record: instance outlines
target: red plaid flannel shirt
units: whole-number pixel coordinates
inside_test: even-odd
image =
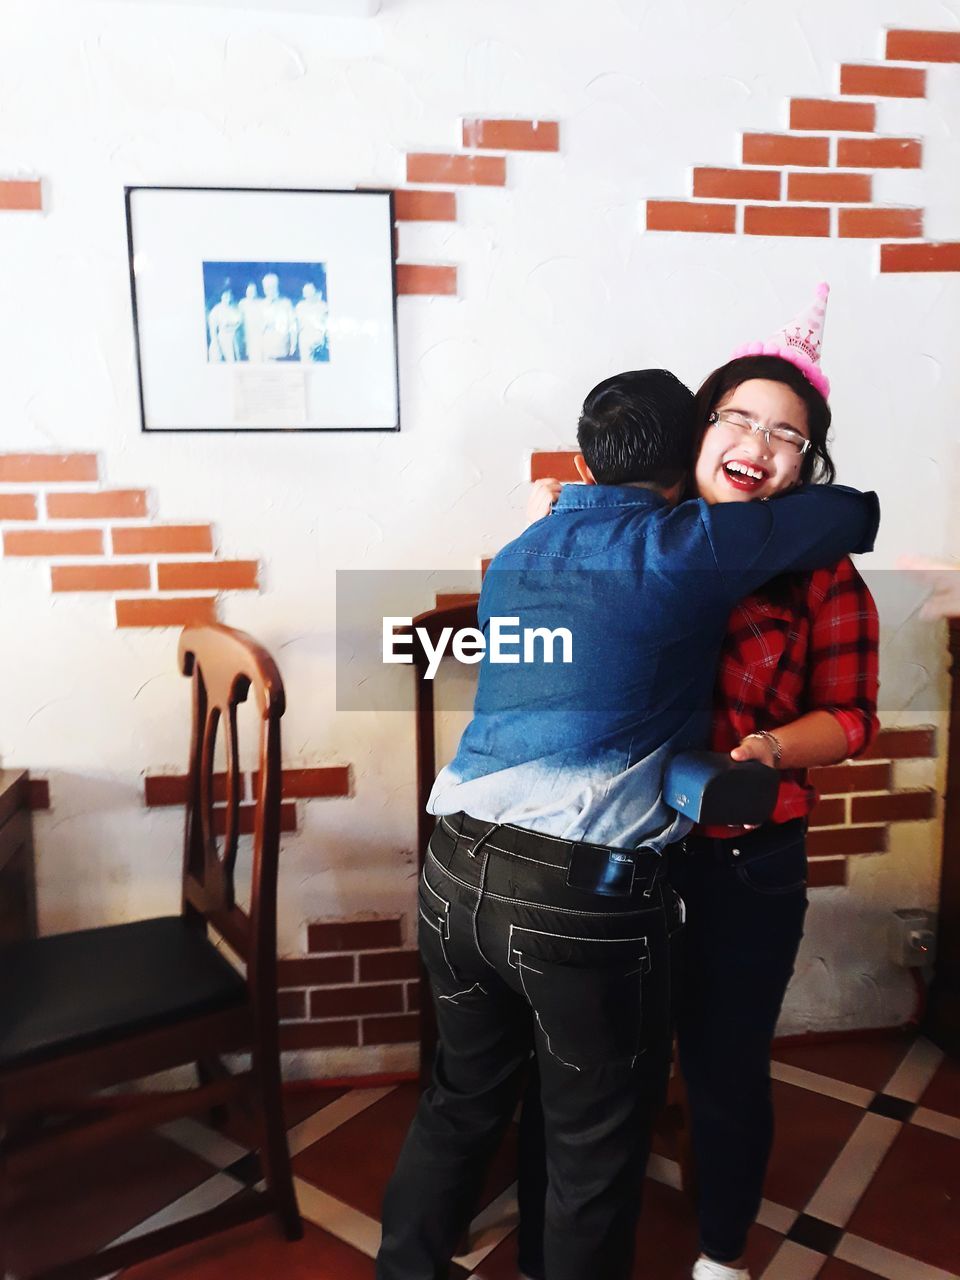
[[[720,661],[714,701],[711,749],[728,753],[750,732],[776,729],[816,709],[832,713],[846,734],[849,757],[862,753],[874,738],[880,725],[877,718],[879,622],[874,599],[848,557],[833,567],[794,576],[795,593],[791,605],[771,604],[758,594],[745,599],[732,611]],[[818,800],[817,790],[807,783],[805,770],[783,770],[773,821],[782,822],[809,814]],[[744,828],[700,828],[702,834],[722,836],[741,834]]]

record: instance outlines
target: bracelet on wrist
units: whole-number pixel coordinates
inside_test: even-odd
[[[763,739],[770,743],[774,756],[774,767],[780,769],[782,760],[782,745],[779,740],[772,732],[766,731],[757,731],[747,735],[749,737]]]

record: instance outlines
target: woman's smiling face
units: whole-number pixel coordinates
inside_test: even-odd
[[[794,446],[771,437],[770,442],[760,433],[724,421],[706,428],[695,468],[697,493],[710,504],[767,498],[791,488],[799,482],[803,456]],[[715,412],[737,416],[765,427],[791,431],[809,440],[806,405],[791,388],[780,382],[764,379],[750,379],[728,392],[716,406]]]

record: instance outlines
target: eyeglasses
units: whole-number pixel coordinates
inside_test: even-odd
[[[713,411],[708,418],[708,425],[712,426],[721,424],[757,435],[762,435],[770,448],[776,451],[797,453],[802,456],[811,448],[811,441],[792,429],[780,427],[766,427],[742,414],[725,411]]]

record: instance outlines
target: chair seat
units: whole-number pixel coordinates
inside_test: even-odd
[[[245,980],[199,930],[188,927],[182,917],[174,916],[50,936],[16,943],[0,949],[0,1069],[8,1069],[104,1044],[137,1033],[242,1003],[248,994]]]

